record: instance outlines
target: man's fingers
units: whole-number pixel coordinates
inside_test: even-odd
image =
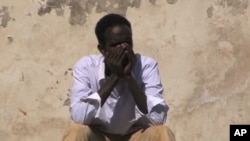
[[[126,55],[126,53],[122,53],[118,61],[121,66],[122,64],[122,63]]]
[[[132,52],[132,48],[129,44],[125,43],[122,44],[125,50],[125,53],[129,53]]]
[[[117,49],[117,55],[120,56],[124,51],[124,49],[120,44]]]
[[[119,60],[124,56],[122,56],[124,53],[125,49],[121,44],[117,49],[117,60]]]

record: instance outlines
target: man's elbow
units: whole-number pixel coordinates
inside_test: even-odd
[[[88,122],[86,118],[85,120],[85,115],[80,113],[82,113],[82,112],[78,110],[73,107],[70,108],[71,118],[74,122],[74,123],[81,124],[86,124]]]

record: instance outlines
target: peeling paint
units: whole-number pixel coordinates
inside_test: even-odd
[[[213,15],[213,10],[214,10],[213,6],[212,6],[208,8],[207,11],[208,18],[211,18]]]
[[[0,6],[0,26],[7,27],[8,23],[11,19],[9,15],[8,7],[6,6]]]
[[[166,0],[168,4],[175,4],[177,1],[178,0]]]
[[[115,13],[120,14],[124,16],[126,16],[127,11],[129,7],[134,8],[132,7],[139,8],[141,4],[141,0],[104,0],[54,0],[46,0],[48,1],[43,2],[45,1],[40,2],[41,6],[38,10],[38,15],[42,16],[43,15],[51,12],[51,10],[55,9],[58,16],[62,16],[63,11],[64,11],[63,7],[65,6],[69,6],[70,8],[70,12],[69,23],[72,25],[83,25],[86,21],[87,17],[91,12],[93,8],[95,8],[95,12],[98,13],[103,13],[101,12],[110,13]],[[167,0],[167,3],[171,4],[175,4],[178,0]],[[155,5],[156,1],[157,0],[148,0],[151,4]]]
[[[230,7],[232,8],[231,11],[231,12],[233,15],[244,14],[246,9],[248,8],[248,0],[227,0],[227,4],[229,8]]]
[[[135,52],[152,57],[157,60],[162,82],[165,89],[164,95],[169,105],[170,109],[167,120],[167,124],[173,131],[177,140],[187,141],[192,140],[200,140],[204,141],[219,140],[224,141],[228,139],[228,123],[250,123],[250,102],[250,64],[250,49],[249,0],[220,0],[206,1],[190,0],[186,1],[162,0],[132,0],[128,1],[104,0],[57,0],[56,4],[50,3],[46,4],[47,0],[30,0],[25,2],[10,0],[1,0],[1,4],[8,9],[4,12],[1,6],[1,15],[8,15],[9,19],[5,27],[0,26],[0,79],[0,141],[26,141],[30,140],[41,141],[60,140],[72,121],[70,117],[70,98],[72,85],[74,81],[72,77],[75,63],[83,56],[91,54],[100,54],[96,48],[97,43],[94,32],[96,21],[103,15],[110,12],[119,12],[129,17],[133,27]],[[41,16],[37,15],[38,7],[42,7]],[[221,133],[220,136],[213,136],[217,133]],[[205,122],[209,126],[203,126]],[[40,6],[37,1],[41,1]]]

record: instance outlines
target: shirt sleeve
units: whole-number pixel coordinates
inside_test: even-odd
[[[95,116],[100,110],[101,103],[101,99],[98,93],[96,92],[93,93],[90,87],[89,73],[90,73],[87,69],[88,64],[88,60],[86,59],[82,59],[84,60],[81,60],[77,63],[73,72],[74,85],[71,91],[71,101],[70,110],[73,121],[79,124],[86,124],[86,125],[90,124],[92,120]]]
[[[164,99],[163,94],[164,89],[163,88],[160,77],[158,68],[158,64],[155,60],[151,59],[150,59],[147,64],[143,70],[142,77],[142,83],[144,91],[147,97],[147,105],[149,114],[145,115],[137,108],[136,108],[138,112],[142,117],[143,121],[147,121],[147,123],[151,125],[155,125],[164,124],[166,120],[167,116],[167,113],[169,108]]]

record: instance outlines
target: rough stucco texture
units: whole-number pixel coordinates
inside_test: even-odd
[[[169,115],[166,123],[174,132],[177,140],[182,141],[229,141],[229,124],[250,124],[250,118],[250,63],[250,39],[250,25],[249,21],[250,15],[249,0],[211,0],[207,1],[191,0],[117,0],[109,0],[103,1],[99,0],[25,0],[21,1],[11,0],[0,0],[0,136],[0,141],[53,141],[60,140],[64,132],[72,122],[69,113],[69,97],[72,84],[72,70],[76,62],[83,56],[90,54],[97,54],[97,43],[94,33],[94,26],[98,19],[107,13],[115,12],[126,16],[132,22],[134,37],[134,47],[136,52],[153,57],[159,62],[159,67],[165,89],[165,97],[170,107]]]

